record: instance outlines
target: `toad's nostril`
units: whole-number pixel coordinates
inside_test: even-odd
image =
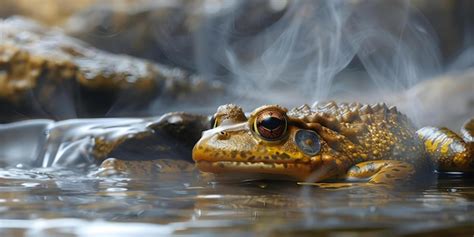
[[[227,132],[221,131],[220,133],[219,131],[217,138],[221,140],[225,140],[229,138],[229,134]]]

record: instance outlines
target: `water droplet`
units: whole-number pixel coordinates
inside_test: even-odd
[[[40,183],[22,183],[21,185],[25,187],[32,188],[32,187],[36,187],[40,185]]]
[[[127,191],[127,188],[117,188],[113,187],[115,188],[107,188],[106,191],[109,192],[120,192]]]

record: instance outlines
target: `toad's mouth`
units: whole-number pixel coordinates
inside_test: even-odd
[[[195,162],[198,169],[204,172],[208,172],[218,174],[233,174],[237,173],[254,174],[266,174],[279,179],[295,180],[302,181],[312,174],[312,167],[310,163],[291,163],[265,162],[261,161],[257,162],[231,161],[216,161],[200,160]]]

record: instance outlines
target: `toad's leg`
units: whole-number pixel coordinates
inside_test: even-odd
[[[418,136],[423,140],[427,154],[439,171],[474,171],[474,118],[465,123],[461,131],[463,138],[446,128],[425,127],[417,131]]]
[[[411,180],[411,177],[415,174],[415,169],[413,165],[406,162],[394,160],[378,160],[374,161],[369,161],[360,163],[351,167],[343,178],[345,182],[339,183],[310,183],[300,182],[299,185],[310,185],[325,188],[336,188],[363,187],[370,185],[393,187],[393,185]]]
[[[360,163],[350,168],[347,173],[346,178],[347,181],[366,181],[372,184],[393,184],[410,180],[415,172],[415,167],[411,164],[403,161],[391,160],[379,160],[375,161],[369,161]]]

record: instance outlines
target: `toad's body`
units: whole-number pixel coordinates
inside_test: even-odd
[[[231,105],[221,106],[215,115],[214,128],[203,133],[203,136],[193,149],[193,157],[199,170],[224,175],[234,173],[242,175],[267,175],[316,182],[329,179],[366,180],[371,183],[391,183],[401,180],[405,180],[417,172],[436,169],[446,171],[471,171],[474,167],[472,152],[474,119],[467,123],[463,129],[464,140],[450,130],[431,127],[423,128],[417,131],[406,116],[397,111],[395,107],[389,108],[384,104],[368,105],[329,102],[324,104],[317,104],[310,107],[306,105],[288,111],[280,106],[264,106],[257,109],[247,118],[239,106]]]

